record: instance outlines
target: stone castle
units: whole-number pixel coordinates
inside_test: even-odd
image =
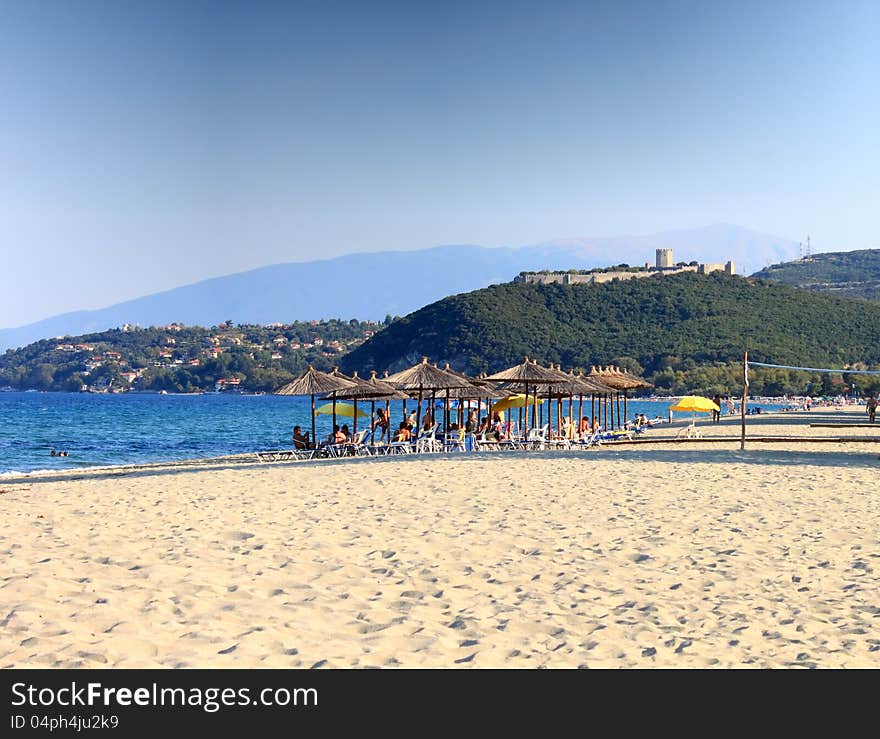
[[[673,250],[669,248],[656,249],[655,267],[651,267],[647,262],[642,269],[624,269],[608,271],[574,272],[521,272],[513,281],[537,284],[594,284],[610,282],[614,280],[624,280],[662,275],[667,275],[685,272],[695,272],[701,274],[708,274],[714,272],[724,272],[728,274],[736,274],[733,260],[724,263],[682,264],[676,265],[673,260]]]

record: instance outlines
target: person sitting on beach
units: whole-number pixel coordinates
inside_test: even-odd
[[[593,417],[591,426],[593,433],[598,433],[601,429],[601,425],[597,417]]]
[[[345,424],[341,427],[341,431],[343,438],[344,443],[347,443],[351,441],[351,433],[347,424]]]
[[[467,434],[472,434],[477,432],[478,426],[478,420],[477,411],[473,410],[470,413],[465,425],[465,430]]]
[[[406,421],[407,428],[411,431],[415,428],[416,422],[416,411],[413,411],[408,414]]]
[[[580,436],[591,433],[591,427],[590,420],[587,416],[583,416],[580,421],[577,431]]]
[[[346,442],[346,438],[340,429],[339,425],[335,425],[332,432],[329,436],[327,441],[331,444],[340,444]]]
[[[306,450],[309,446],[309,432],[303,433],[300,426],[298,425],[293,428],[293,436],[292,438],[295,449]]]
[[[404,442],[409,441],[412,437],[412,433],[408,426],[406,421],[401,421],[398,429],[394,435],[393,441],[398,442]]]
[[[423,432],[429,432],[434,426],[434,420],[433,415],[430,410],[426,412],[422,420],[421,428]]]
[[[566,415],[562,420],[561,438],[563,439],[570,440],[574,438],[574,427],[570,419]]]

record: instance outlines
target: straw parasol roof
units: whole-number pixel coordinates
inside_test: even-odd
[[[336,393],[336,398],[341,399],[374,399],[379,397],[383,398],[396,392],[394,388],[377,380],[375,384],[369,380],[360,378],[355,371],[351,377],[347,377],[338,371],[338,369],[334,369],[332,376],[338,379],[343,377],[353,383],[352,387],[346,388],[341,390]]]
[[[490,383],[478,378],[472,378],[462,373],[452,369],[448,361],[444,367],[444,371],[453,375],[468,383],[468,387],[451,388],[446,391],[450,399],[474,399],[492,397],[503,397],[509,393],[499,392],[494,384]]]
[[[383,380],[378,379],[377,374],[375,370],[371,370],[371,377],[367,382],[371,384],[376,390],[378,394],[377,397],[386,400],[404,400],[409,398],[406,394],[395,389],[394,386]]]
[[[623,390],[639,388],[649,388],[653,386],[642,378],[637,377],[624,370],[619,367],[614,366],[598,367],[592,366],[589,377],[597,380],[607,386],[615,390]]]
[[[420,391],[472,387],[471,383],[462,376],[441,369],[428,363],[427,357],[423,357],[421,362],[407,369],[389,376],[384,381],[392,385],[399,390],[415,390]]]
[[[569,381],[571,377],[557,370],[543,367],[535,361],[525,357],[523,363],[491,375],[485,379],[492,382],[504,382],[524,384],[556,384]]]
[[[300,377],[276,390],[273,394],[280,395],[318,395],[353,387],[355,383],[342,376],[336,376],[316,370],[310,364],[306,370]]]
[[[589,378],[571,373],[562,372],[568,379],[565,381],[548,387],[548,390],[541,395],[545,396],[560,397],[572,395],[606,393],[614,391],[611,387],[595,379]],[[556,370],[561,372],[560,365],[556,365]]]
[[[573,374],[574,380],[578,388],[577,393],[589,394],[609,392],[611,388],[596,378],[592,378],[584,375],[580,372],[575,375]]]

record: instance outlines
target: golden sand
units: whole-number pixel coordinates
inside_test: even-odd
[[[502,453],[325,462],[171,467],[1,481],[0,667],[355,667],[378,666],[435,667],[691,667],[880,666],[880,485],[880,443],[754,444],[741,453],[734,443],[623,447],[564,453]],[[829,429],[809,429],[807,414],[763,419],[749,433],[828,435]],[[735,420],[703,431],[736,435]]]

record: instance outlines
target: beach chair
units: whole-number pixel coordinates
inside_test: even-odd
[[[259,460],[272,462],[281,461],[290,461],[311,460],[314,456],[314,450],[304,449],[281,449],[277,450],[270,450],[260,451],[256,453]]]
[[[267,461],[271,462],[288,460],[293,458],[293,450],[281,449],[277,450],[265,450],[256,452],[257,456],[260,461]]]
[[[577,446],[582,449],[587,449],[601,444],[602,440],[602,431],[596,431],[589,434],[582,436],[576,443]]]
[[[547,444],[547,436],[549,429],[549,424],[545,424],[541,429],[533,428],[529,430],[529,433],[525,443],[525,448],[536,450],[545,448]]]
[[[427,431],[420,432],[415,443],[415,451],[418,453],[434,453],[442,450],[442,446],[436,438],[437,423]]]
[[[465,442],[465,431],[462,427],[461,431],[447,433],[443,444],[445,452],[449,452],[458,451],[462,452],[466,451]]]
[[[477,435],[475,445],[476,451],[495,450],[499,449],[499,442],[494,439],[487,439],[487,432],[484,431]]]
[[[366,442],[366,437],[370,432],[368,428],[364,430],[360,431],[350,444],[346,445],[345,454],[348,456],[370,456],[371,452],[369,447]]]
[[[695,425],[695,419],[691,419],[689,424],[678,431],[675,438],[685,438],[689,439],[698,438],[702,438],[702,433]]]
[[[401,454],[412,454],[414,450],[414,443],[410,440],[408,441],[393,441],[388,444],[386,454],[394,455]]]

